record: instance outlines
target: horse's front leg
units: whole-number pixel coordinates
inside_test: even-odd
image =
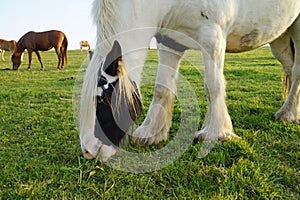
[[[208,99],[208,108],[202,130],[196,133],[196,137],[207,140],[211,141],[231,139],[233,137],[237,137],[233,132],[232,124],[227,108],[225,100],[226,96],[225,87],[225,79],[223,73],[224,61],[226,45],[226,40],[216,29],[215,34],[207,35],[204,39],[202,52],[204,61],[205,69],[205,91],[207,95]]]
[[[44,70],[44,68],[41,58],[39,51],[35,51],[35,52],[37,56],[41,66],[41,70]]]
[[[1,57],[2,61],[5,61],[4,56],[5,50],[1,50]]]
[[[184,53],[182,52],[176,52],[160,44],[159,47],[159,63],[155,86],[153,99],[144,122],[142,124],[133,134],[135,142],[141,144],[156,144],[162,141],[167,140],[168,132],[171,125],[172,118],[173,104],[174,98],[176,91],[176,80],[180,61]]]
[[[27,50],[28,52],[28,70],[32,69],[31,68],[32,56],[32,51],[31,50]]]

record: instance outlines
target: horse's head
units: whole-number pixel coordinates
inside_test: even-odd
[[[98,90],[96,98],[96,121],[94,131],[94,136],[102,142],[97,147],[89,147],[89,149],[99,148],[97,150],[100,154],[101,159],[105,161],[116,152],[116,146],[117,148],[125,135],[129,130],[130,126],[138,119],[142,111],[142,106],[138,89],[134,82],[129,79],[123,63],[121,48],[118,42],[115,42],[112,49],[106,57],[98,73]],[[95,153],[88,152],[83,144],[81,142],[83,153],[86,158],[90,159],[95,157]]]
[[[21,63],[22,53],[20,52],[14,52],[12,56],[11,55],[11,60],[13,64],[13,70],[18,70],[19,66],[20,68]]]

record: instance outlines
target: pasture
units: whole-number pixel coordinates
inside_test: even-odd
[[[89,161],[83,158],[79,144],[78,130],[73,116],[72,103],[73,89],[78,73],[82,73],[82,63],[87,63],[88,55],[86,51],[74,50],[68,51],[68,63],[62,71],[56,69],[57,59],[54,51],[40,52],[46,69],[41,72],[37,57],[33,56],[32,69],[27,71],[28,60],[26,54],[19,71],[7,70],[12,68],[9,53],[5,54],[5,61],[0,63],[0,199],[163,199],[300,199],[300,126],[274,121],[274,114],[283,104],[281,82],[282,70],[280,64],[272,56],[267,46],[253,51],[241,54],[226,54],[225,67],[225,75],[227,82],[227,103],[235,131],[242,139],[218,143],[206,157],[198,158],[202,142],[190,146],[180,158],[167,167],[155,172],[134,174],[113,169],[96,160]],[[187,79],[197,95],[200,112],[199,119],[199,130],[202,124],[205,114],[207,103],[203,87],[203,66],[198,52],[189,51],[181,65],[180,74]],[[146,78],[154,80],[157,62],[156,50],[151,50],[146,63]],[[175,134],[180,122],[181,105],[175,104],[171,136]],[[142,88],[145,111],[149,105],[154,85],[146,84]],[[161,148],[164,144],[141,147],[131,144],[124,147],[129,151],[149,151]]]

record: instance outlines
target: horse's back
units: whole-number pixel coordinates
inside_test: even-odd
[[[30,31],[25,34],[24,34],[22,38],[25,38],[33,40],[34,38],[34,40],[39,39],[50,38],[48,37],[55,38],[64,38],[65,36],[65,35],[62,31],[56,30],[52,30],[48,31],[40,32]]]
[[[45,32],[49,34],[49,36],[54,37],[61,38],[65,38],[66,37],[64,33],[62,31],[56,30],[53,30]]]
[[[234,52],[239,52],[249,50],[270,42],[278,37],[288,29],[299,15],[300,11],[300,0],[289,0],[289,4],[288,2],[280,0],[195,0],[181,1],[179,0],[173,1],[169,0],[169,4],[160,9],[164,14],[161,13],[163,17],[160,23],[164,31],[169,29],[178,31],[185,34],[198,42],[200,39],[205,40],[206,37],[214,34],[214,32],[209,32],[218,28],[224,34],[227,39],[227,51]],[[193,48],[198,48],[195,46],[188,46],[191,44],[184,44],[188,47]]]

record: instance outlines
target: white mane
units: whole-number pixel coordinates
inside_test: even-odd
[[[121,18],[118,14],[117,10],[119,1],[105,0],[95,0],[93,4],[94,22],[97,27],[97,45],[94,52],[92,59],[86,70],[81,95],[80,118],[83,120],[80,120],[80,136],[82,145],[86,147],[100,145],[96,138],[90,138],[94,136],[94,131],[96,116],[96,105],[95,98],[97,94],[98,72],[102,64],[103,60],[107,54],[111,49],[117,33],[114,27],[118,27],[122,22]],[[134,93],[134,87],[128,83],[130,83],[125,67],[124,70],[119,77],[119,92],[125,94],[125,96]],[[94,152],[91,149],[86,149],[90,152]],[[131,96],[129,102],[133,101]]]
[[[114,27],[118,26],[121,18],[118,16],[118,12],[116,12],[118,4],[117,5],[118,1],[106,0],[102,0],[98,1],[94,1],[93,6],[92,13],[94,13],[94,23],[96,24],[97,28],[97,45],[101,44],[107,50],[109,50],[112,46],[113,41],[110,40],[112,40],[112,36],[115,35],[116,31]]]

